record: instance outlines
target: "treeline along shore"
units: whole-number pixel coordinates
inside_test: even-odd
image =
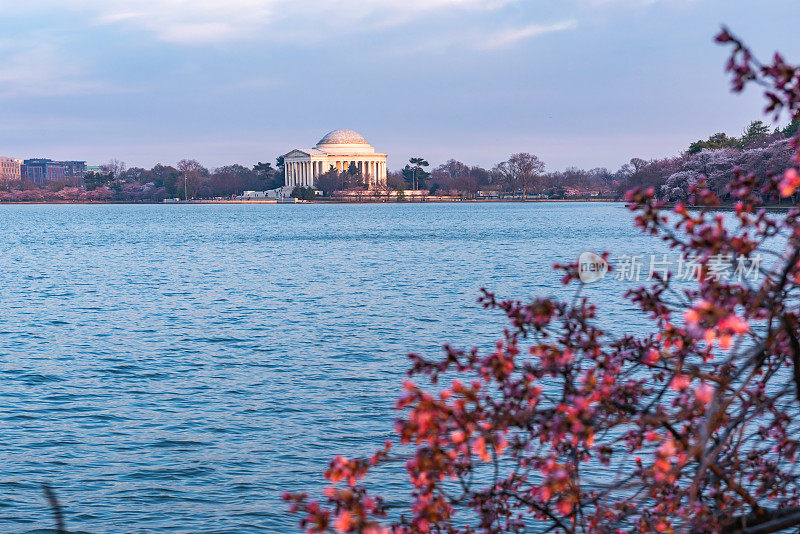
[[[151,168],[129,167],[117,160],[112,160],[95,172],[88,172],[79,185],[70,185],[56,181],[40,185],[21,180],[0,182],[0,203],[40,203],[105,202],[137,203],[174,202],[271,202],[284,201],[345,202],[579,200],[622,200],[624,192],[635,187],[653,188],[657,195],[670,202],[691,200],[691,188],[701,180],[725,202],[730,197],[726,188],[737,172],[752,173],[764,180],[790,166],[793,154],[791,139],[798,131],[797,120],[782,128],[773,129],[760,121],[752,121],[737,138],[721,132],[692,143],[679,155],[657,159],[634,158],[613,172],[601,166],[587,170],[573,167],[560,171],[548,171],[544,162],[532,153],[516,153],[489,169],[451,159],[433,168],[423,157],[414,157],[401,169],[388,173],[386,189],[368,190],[358,169],[353,166],[341,172],[332,169],[320,176],[314,188],[285,188],[283,157],[276,158],[275,164],[258,162],[253,168],[235,163],[210,170],[196,160],[183,160],[174,165],[157,164]]]

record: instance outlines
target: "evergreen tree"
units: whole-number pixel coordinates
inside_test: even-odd
[[[741,140],[741,146],[746,147],[755,141],[770,135],[770,128],[760,120],[755,120],[750,123],[743,133]]]

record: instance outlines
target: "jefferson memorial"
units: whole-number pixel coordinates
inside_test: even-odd
[[[284,155],[285,181],[286,187],[305,186],[315,187],[316,178],[329,171],[331,166],[339,172],[347,171],[351,163],[356,165],[369,189],[385,188],[387,179],[387,153],[376,153],[374,148],[360,135],[352,130],[340,129],[326,134],[313,149],[296,149]]]

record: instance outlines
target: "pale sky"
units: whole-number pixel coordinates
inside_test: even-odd
[[[728,52],[711,40],[723,23],[765,57],[781,49],[790,61],[800,62],[800,2],[783,0],[329,0],[0,0],[0,155],[84,160],[98,164],[116,158],[138,167],[193,158],[208,166],[269,161],[293,148],[312,147],[326,132],[339,128],[355,129],[389,157],[389,168],[400,168],[411,155],[422,155],[436,165],[451,157],[488,167],[517,151],[537,153],[551,171],[569,166],[616,168],[632,157],[660,157],[678,153],[692,141],[720,130],[737,135],[751,119],[761,118],[762,100],[756,90],[744,96],[731,95],[723,67]]]

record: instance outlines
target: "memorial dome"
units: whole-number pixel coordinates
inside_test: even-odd
[[[318,143],[317,146],[331,145],[340,145],[344,144],[351,145],[369,145],[365,138],[353,130],[343,129],[339,129],[330,132],[323,137]]]

